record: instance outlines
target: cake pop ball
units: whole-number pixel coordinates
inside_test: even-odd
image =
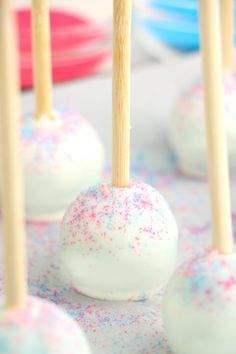
[[[28,297],[24,308],[10,309],[2,309],[0,313],[0,350],[1,354],[87,354],[91,354],[89,346],[84,334],[76,322],[71,319],[65,312],[53,304],[37,298],[32,297]]]
[[[177,158],[177,162],[180,169],[185,174],[196,177],[207,177],[207,148],[205,128],[203,89],[202,84],[197,83],[196,85],[182,95],[175,105],[172,115],[168,134],[171,146]],[[224,79],[224,97],[226,117],[229,158],[231,172],[232,171],[236,171],[236,146],[235,142],[236,136],[236,79],[235,75],[227,75]]]
[[[236,354],[236,254],[226,255],[221,255],[214,251],[196,259],[192,259],[178,268],[171,278],[164,297],[163,304],[163,309],[164,323],[170,345],[175,354]]]
[[[24,116],[22,124],[22,147],[24,171],[26,198],[26,215],[28,220],[44,221],[57,220],[61,219],[66,208],[72,200],[76,197],[78,192],[83,191],[98,182],[102,174],[104,159],[104,154],[102,144],[97,134],[91,124],[87,120],[75,113],[65,110],[54,112],[54,119],[43,119],[38,120],[31,115]]]
[[[62,267],[66,272],[72,284],[79,292],[95,298],[111,300],[139,300],[144,299],[156,292],[159,288],[165,285],[174,269],[176,260],[178,233],[177,226],[173,215],[164,199],[157,190],[146,184],[131,180],[129,188],[118,188],[104,183],[96,186],[81,194],[70,206],[66,212],[63,219],[60,238]]]

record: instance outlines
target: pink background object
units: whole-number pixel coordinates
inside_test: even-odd
[[[93,74],[99,70],[111,54],[110,46],[108,40],[110,33],[110,28],[106,25],[99,25],[82,16],[61,10],[51,10],[50,14],[51,26],[52,59],[53,81],[58,82],[74,79]],[[25,8],[17,11],[17,17],[19,41],[20,55],[21,88],[32,88],[32,67],[31,44],[31,18],[30,9]]]

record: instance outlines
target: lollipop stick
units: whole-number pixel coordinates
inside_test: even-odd
[[[224,71],[228,72],[232,72],[233,70],[234,52],[234,0],[221,0],[221,18],[222,32],[221,30],[222,36],[222,45],[223,61],[223,65]]]
[[[130,78],[131,44],[131,0],[114,0],[113,19],[113,154],[112,177],[112,184],[116,187],[128,187],[129,183],[130,145]]]
[[[36,97],[36,117],[39,119],[43,117],[52,118],[52,84],[51,61],[50,34],[49,9],[47,0],[32,0],[32,39],[33,49],[34,71],[34,82]]]
[[[230,203],[229,180],[226,134],[226,122],[224,118],[223,88],[222,81],[222,65],[220,27],[219,10],[219,2],[216,0],[200,0],[200,6],[202,37],[202,51],[205,103],[205,108],[208,148],[208,165],[209,179],[211,194],[211,202],[213,222],[213,246],[221,253],[231,253],[233,249],[232,229]]]
[[[3,220],[5,236],[5,257],[6,279],[6,302],[8,307],[23,305],[27,291],[26,278],[25,251],[24,244],[25,240],[24,229],[23,201],[22,188],[22,176],[19,143],[20,119],[18,83],[17,56],[17,52],[15,44],[15,35],[11,10],[9,6],[9,0],[0,0],[0,62],[0,121],[1,125],[0,134],[0,145],[2,157],[2,166],[1,171],[2,183],[1,187]]]

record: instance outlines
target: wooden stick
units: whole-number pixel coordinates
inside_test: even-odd
[[[47,117],[48,118],[53,118],[52,109],[52,80],[51,57],[50,34],[50,30],[49,9],[47,0],[32,0],[32,38],[33,50],[34,72],[34,82],[36,98],[36,117],[39,119]]]
[[[208,147],[208,165],[209,179],[211,194],[211,203],[213,222],[213,247],[223,254],[233,252],[233,247],[232,228],[231,217],[228,162],[226,134],[226,121],[224,117],[223,89],[222,80],[223,71],[222,70],[221,33],[219,13],[219,0],[200,0],[200,6],[202,38],[202,52],[205,101],[205,109]]]
[[[222,45],[223,61],[223,65],[224,71],[229,72],[229,73],[233,71],[234,65],[234,0],[221,0],[221,23],[222,29],[221,34],[222,32]]]
[[[0,122],[1,126],[0,133],[0,143],[2,163],[1,171],[2,183],[1,187],[2,201],[3,220],[5,235],[5,257],[6,279],[6,303],[8,307],[19,306],[23,305],[26,297],[27,291],[26,263],[25,252],[25,241],[22,184],[22,169],[20,155],[20,140],[19,136],[20,132],[19,88],[17,55],[17,51],[15,43],[16,37],[14,30],[12,14],[9,4],[10,0],[0,0],[0,54]]]
[[[130,81],[131,59],[131,0],[114,0],[113,17],[113,154],[112,177],[112,184],[116,187],[129,187],[130,148]]]

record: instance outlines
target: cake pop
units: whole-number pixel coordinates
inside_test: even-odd
[[[168,338],[171,346],[175,354],[224,354],[235,354],[236,320],[236,254],[222,255],[216,251],[211,251],[205,255],[196,259],[192,259],[177,269],[170,282],[164,299],[163,310],[164,320]]]
[[[129,180],[129,138],[130,124],[129,120],[130,110],[130,48],[131,18],[131,1],[123,0],[114,0],[113,57],[113,152],[112,183],[102,183],[81,194],[70,206],[65,213],[61,228],[61,256],[62,266],[74,287],[82,293],[96,298],[112,300],[141,300],[156,292],[159,288],[165,285],[174,268],[176,259],[178,233],[175,220],[164,198],[153,187],[138,181]]]
[[[37,120],[31,115],[23,117],[22,131],[22,148],[24,160],[25,187],[26,195],[26,215],[28,220],[44,221],[57,220],[61,219],[65,209],[73,198],[77,195],[78,190],[81,191],[85,190],[99,180],[101,176],[103,163],[103,148],[96,132],[91,125],[89,121],[75,113],[66,110],[55,111],[53,120],[43,119]]]
[[[207,146],[205,134],[204,115],[204,102],[202,82],[200,81],[185,91],[175,104],[171,118],[168,135],[171,147],[177,158],[178,168],[187,175],[198,177],[205,177],[207,174]],[[235,145],[236,129],[236,77],[233,71],[234,45],[234,20],[233,1],[229,0],[226,7],[222,0],[221,13],[221,17],[222,29],[221,33],[222,53],[224,76],[223,74],[225,112],[227,124],[228,153],[230,164],[230,171],[236,172],[236,149]]]
[[[85,335],[76,322],[71,319],[66,313],[53,304],[37,298],[28,296],[23,306],[12,309],[2,310],[0,314],[0,350],[1,354],[46,354],[91,354]]]
[[[213,228],[213,249],[207,252],[203,256],[191,259],[178,268],[170,280],[163,301],[163,311],[164,323],[169,343],[174,353],[179,354],[232,354],[236,352],[236,346],[235,342],[236,332],[236,255],[233,251],[233,243],[231,219],[228,169],[227,158],[227,150],[224,115],[223,90],[221,76],[222,70],[220,50],[220,28],[218,3],[214,0],[200,0],[200,9],[202,29],[202,41],[205,97],[206,120],[209,163],[209,181],[210,185]]]
[[[6,304],[0,309],[0,354],[9,354],[90,354],[89,346],[81,329],[68,315],[54,305],[36,298],[27,296],[27,283],[25,247],[25,237],[23,203],[23,183],[20,154],[20,142],[19,109],[16,56],[16,48],[13,44],[15,40],[11,12],[8,0],[1,0],[0,5],[0,50],[1,54],[0,77],[0,121],[1,127],[0,131],[1,137],[0,141],[2,157],[1,186],[5,252],[5,292]]]
[[[171,147],[176,155],[178,166],[183,173],[195,177],[206,177],[207,173],[207,145],[205,133],[204,114],[204,100],[202,83],[198,82],[184,93],[180,98],[175,105],[171,119],[169,128],[168,137]],[[236,131],[236,79],[234,74],[225,74],[224,79],[224,97],[227,128],[227,134],[229,150],[228,150],[231,172],[236,171],[236,147],[235,143]]]
[[[104,155],[102,144],[95,130],[87,119],[67,109],[59,109],[53,110],[52,105],[50,51],[49,16],[47,0],[32,0],[32,28],[34,71],[34,82],[36,97],[36,113],[24,116],[22,122],[22,148],[25,180],[26,206],[26,215],[28,220],[44,221],[55,220],[60,220],[65,209],[78,192],[86,189],[99,181],[103,169]]]

